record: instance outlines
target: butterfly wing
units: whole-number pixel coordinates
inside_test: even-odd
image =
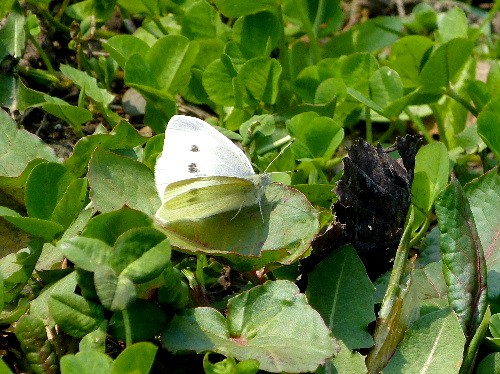
[[[259,203],[263,193],[261,178],[244,179],[240,178],[215,176],[216,177],[203,177],[179,181],[171,184],[166,188],[162,205],[156,213],[156,217],[160,222],[165,223],[181,220],[198,220],[221,213],[229,211],[237,211],[245,206],[255,205]]]
[[[226,137],[209,124],[197,118],[186,116],[176,115],[171,118],[166,129],[163,151],[156,164],[155,171],[155,178],[157,190],[162,200],[166,186],[174,182],[194,178],[208,176],[224,176],[244,178],[255,174],[249,160],[242,150]]]

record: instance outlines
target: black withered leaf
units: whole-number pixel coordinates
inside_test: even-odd
[[[334,206],[337,222],[344,224],[346,240],[353,244],[368,270],[368,274],[373,278],[390,269],[392,259],[403,232],[405,220],[411,201],[411,186],[413,179],[416,154],[420,145],[420,141],[415,135],[397,139],[395,145],[389,149],[385,150],[379,145],[374,147],[362,140],[356,141],[350,148],[347,155],[344,159],[344,173],[335,190],[339,200]],[[401,160],[396,160],[389,156],[388,152],[396,149],[401,156]]]

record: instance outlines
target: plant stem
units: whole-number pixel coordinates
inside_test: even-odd
[[[410,241],[408,245],[409,247],[410,248],[416,245],[422,238],[427,232],[428,229],[432,220],[431,216],[432,215],[428,214],[425,219],[422,226],[421,227],[417,233]]]
[[[34,36],[28,31],[26,33],[28,37],[28,38],[33,44],[34,45],[47,68],[48,72],[53,75],[55,75],[55,71],[50,60],[45,52]]]
[[[429,132],[426,128],[425,126],[418,116],[415,115],[409,108],[405,108],[404,111],[415,125],[420,132],[421,132],[428,143],[430,143],[434,142],[434,140]],[[438,123],[438,128],[439,126],[439,121],[437,121]],[[441,127],[440,129],[440,136],[441,134]],[[444,133],[443,131],[443,135],[444,137]]]
[[[66,9],[69,4],[70,0],[64,0],[60,8],[54,18],[55,19],[58,21],[60,20]]]
[[[43,7],[39,8],[44,17],[49,21],[51,25],[53,25],[55,29],[61,31],[69,36],[70,32],[70,28],[63,24],[59,21],[53,17],[49,10]]]
[[[459,103],[471,113],[476,117],[478,117],[479,113],[479,111],[469,102],[463,97],[458,94],[451,86],[448,86],[448,87],[445,92],[445,94]]]
[[[373,132],[372,125],[370,108],[367,106],[365,106],[365,113],[366,133],[366,141],[367,143],[372,144],[373,142]]]
[[[125,332],[125,337],[126,347],[128,347],[133,344],[132,335],[131,324],[130,317],[126,308],[122,312],[124,326]]]
[[[153,17],[153,19],[154,22],[162,33],[165,35],[167,35],[169,34],[168,30],[164,27],[160,20],[158,16]]]
[[[406,223],[406,226],[396,252],[393,269],[389,281],[387,290],[385,294],[379,314],[379,318],[384,319],[388,316],[400,292],[406,267],[407,259],[410,246],[409,245],[414,219],[414,213],[412,209]]]

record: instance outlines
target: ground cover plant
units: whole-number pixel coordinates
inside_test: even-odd
[[[500,75],[497,3],[425,2],[381,10],[364,3],[316,0],[263,0],[251,2],[233,0],[85,1],[9,0],[0,2],[0,196],[0,372],[68,373],[191,372],[222,373],[288,372],[347,373],[500,373],[500,364]],[[210,176],[198,182],[206,189],[198,193],[189,181],[170,193],[179,199],[162,202],[156,189],[154,172],[168,121],[177,113],[205,119],[245,150],[257,174],[269,174],[272,183],[259,185],[259,199],[253,204],[239,204],[225,198],[224,190],[237,195],[239,184],[253,193],[252,184]],[[214,207],[216,200],[231,201],[232,211]],[[194,211],[180,204],[200,200]],[[179,213],[162,220],[173,207]]]

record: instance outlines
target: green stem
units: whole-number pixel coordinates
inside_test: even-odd
[[[318,3],[316,15],[313,26],[313,32],[316,36],[319,34],[319,30],[323,19],[324,19],[324,13],[326,6],[326,1],[324,0],[319,0]]]
[[[257,150],[257,154],[260,156],[269,152],[275,149],[277,149],[288,143],[292,142],[292,137],[288,135],[271,143]]]
[[[64,0],[60,8],[54,18],[55,19],[58,21],[60,20],[62,16],[65,12],[66,9],[69,4],[70,0]]]
[[[468,101],[463,97],[458,94],[453,88],[449,86],[444,93],[459,103],[471,113],[476,117],[478,117],[479,113],[479,111]]]
[[[52,15],[49,10],[43,7],[39,7],[40,10],[45,19],[49,21],[52,26],[57,30],[61,31],[69,36],[70,32],[70,28],[60,22],[55,18]]]
[[[195,271],[197,283],[203,288],[205,287],[204,276],[204,268],[207,264],[207,259],[206,255],[201,254],[197,256],[196,273]]]
[[[406,223],[406,226],[399,244],[396,254],[393,267],[389,281],[387,290],[385,294],[379,314],[379,318],[386,319],[399,295],[403,282],[403,278],[405,273],[409,250],[410,246],[409,245],[414,219],[414,213],[412,209]]]
[[[426,234],[432,220],[432,218],[430,214],[428,214],[425,219],[422,226],[421,227],[415,236],[410,240],[409,245],[410,248],[418,244],[425,234]]]
[[[423,135],[427,142],[428,143],[432,143],[434,140],[429,132],[426,128],[425,126],[418,116],[415,115],[409,108],[405,108],[404,112],[407,114],[410,119],[415,125],[417,128]],[[444,132],[442,133],[443,137],[444,137]],[[438,127],[439,125],[439,121],[437,121],[438,123]],[[440,130],[440,136],[441,134],[441,128]]]
[[[446,130],[444,125],[444,121],[441,115],[439,108],[436,104],[431,104],[429,105],[432,111],[435,118],[438,129],[439,135],[439,140],[444,143],[447,148],[449,148],[449,144],[448,139],[446,135]]]
[[[126,308],[122,312],[124,327],[125,331],[125,335],[126,347],[128,347],[133,344],[132,335],[132,330],[130,318],[130,317]]]
[[[44,50],[33,35],[28,31],[26,33],[28,37],[28,38],[33,44],[37,50],[41,57],[48,70],[49,74],[55,75],[55,71],[50,60],[48,56],[45,52]]]
[[[366,133],[366,141],[367,143],[372,144],[373,142],[373,132],[372,125],[370,108],[367,106],[365,106],[365,113]]]
[[[401,122],[398,118],[397,120],[392,120],[389,125],[388,128],[377,141],[379,143],[383,143],[387,141],[391,136],[396,128],[397,124]]]
[[[164,27],[160,20],[158,16],[153,17],[153,19],[154,22],[160,30],[164,35],[168,35],[169,34],[168,30]]]

